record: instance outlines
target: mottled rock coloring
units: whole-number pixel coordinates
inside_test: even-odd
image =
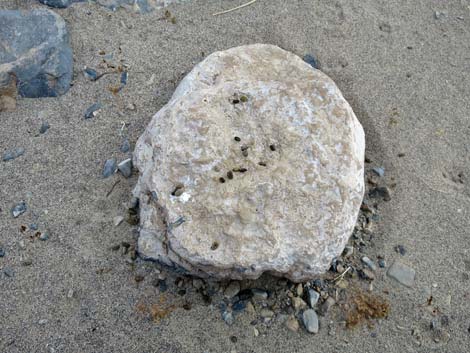
[[[265,272],[299,281],[310,279],[328,270],[332,259],[341,254],[354,227],[364,191],[364,132],[350,107],[333,81],[295,55],[272,45],[254,44],[214,53],[199,64],[183,79],[169,102],[154,117],[135,147],[134,164],[141,173],[134,194],[141,198],[139,251],[141,255],[202,277],[243,279],[256,278]]]

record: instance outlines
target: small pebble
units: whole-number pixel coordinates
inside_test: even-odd
[[[259,336],[259,330],[256,328],[253,329],[254,333],[254,336],[257,337]],[[469,331],[470,333],[470,329],[469,327]]]
[[[263,309],[262,309],[260,313],[261,317],[266,318],[272,318],[274,316],[274,312],[271,310],[265,308]]]
[[[386,267],[386,263],[384,259],[379,259],[378,261],[379,267],[384,268]]]
[[[303,287],[302,283],[299,283],[296,288],[296,293],[298,297],[301,297],[303,294]]]
[[[120,81],[122,85],[126,85],[127,83],[128,76],[128,72],[124,71],[121,73],[120,80]]]
[[[398,245],[396,246],[395,247],[395,251],[401,255],[404,256],[406,254],[406,250],[404,246],[402,245]]]
[[[102,106],[101,103],[97,102],[98,103],[95,103],[88,108],[87,109],[84,114],[85,119],[89,119],[95,117],[98,113]]]
[[[68,293],[67,294],[67,298],[71,299],[71,297],[72,299],[74,295],[74,291],[73,289],[69,289]]]
[[[373,280],[375,279],[375,275],[372,271],[367,268],[363,268],[365,269],[358,269],[357,271],[360,278],[368,280]]]
[[[12,278],[14,275],[14,271],[9,267],[4,267],[3,270],[3,274],[4,272],[5,276]]]
[[[16,218],[25,212],[27,209],[26,203],[23,201],[21,201],[21,202],[13,207],[12,206],[11,212],[14,218]]]
[[[320,295],[318,292],[311,288],[309,288],[308,291],[308,303],[310,307],[311,308],[312,308],[317,304],[320,297]]]
[[[40,134],[44,134],[50,127],[51,126],[47,123],[49,122],[43,122],[39,130],[39,131]]]
[[[85,77],[91,81],[96,81],[98,79],[98,75],[97,71],[91,68],[87,67],[84,68],[84,73]]]
[[[293,308],[297,311],[306,307],[307,307],[307,304],[299,297],[294,297],[291,299]]]
[[[245,310],[247,306],[247,302],[242,300],[240,300],[233,304],[232,309],[235,311],[241,311]]]
[[[224,296],[227,298],[232,298],[236,296],[240,291],[240,283],[236,281],[232,281],[227,287],[224,292]]]
[[[49,321],[47,319],[42,319],[38,321],[38,324],[40,325],[44,325]]]
[[[366,265],[373,271],[376,271],[377,267],[376,266],[371,259],[365,256],[361,258],[361,261]]]
[[[378,175],[380,177],[384,177],[385,171],[383,167],[375,167],[372,169],[374,173]]]
[[[132,174],[132,160],[129,158],[119,163],[117,167],[118,167],[118,169],[124,177],[129,178]]]
[[[116,161],[113,157],[112,159],[105,160],[105,162],[102,174],[104,178],[107,178],[115,173],[117,168]]]
[[[318,333],[319,331],[319,324],[318,317],[316,313],[313,309],[308,309],[303,312],[302,317],[303,322],[307,331],[311,333]]]
[[[0,248],[0,258],[4,257],[5,255],[5,250],[2,248]]]
[[[320,309],[319,314],[324,316],[336,303],[336,302],[333,297],[328,297],[325,301],[321,306]]]
[[[118,226],[123,222],[124,218],[125,217],[120,216],[116,216],[113,221],[114,225],[117,226]]]
[[[253,299],[256,301],[262,300],[266,300],[268,298],[268,294],[266,291],[259,289],[258,289],[254,288],[256,289],[251,289],[253,295]]]
[[[347,258],[348,257],[352,256],[354,252],[354,247],[352,246],[346,246],[343,252],[343,256]]]
[[[226,324],[230,326],[233,325],[234,321],[234,318],[232,312],[225,311],[222,313],[222,317]]]
[[[314,56],[310,54],[306,54],[305,56],[304,54],[303,60],[314,68],[316,69],[320,68],[318,66],[318,64]]]
[[[296,319],[294,315],[290,315],[286,321],[285,323],[287,328],[291,331],[293,332],[297,332],[299,328],[299,324],[297,319]]]
[[[387,276],[394,279],[403,285],[409,287],[413,287],[415,278],[415,270],[408,266],[396,260],[390,267],[387,272]]]
[[[256,311],[252,303],[250,302],[249,301],[246,305],[246,311],[251,314],[254,314]]]
[[[369,192],[369,196],[373,198],[381,198],[385,201],[390,201],[391,199],[391,192],[389,188],[387,187],[375,187],[375,188],[370,190]]]
[[[14,150],[6,151],[3,155],[2,159],[6,162],[7,161],[13,160],[23,155],[25,151],[23,147],[22,149],[21,147],[19,148],[15,148]]]
[[[40,240],[45,241],[49,239],[49,234],[46,230],[45,232],[42,232],[42,233],[39,237]]]
[[[30,230],[34,230],[34,231],[38,230],[38,225],[34,223],[33,223],[29,225]]]
[[[125,153],[129,152],[130,148],[130,144],[128,140],[129,139],[125,139],[122,144],[120,148],[120,151],[124,153]]]

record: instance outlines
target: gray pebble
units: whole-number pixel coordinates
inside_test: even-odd
[[[14,270],[9,267],[5,267],[4,266],[3,271],[5,275],[6,276],[12,278],[14,275]]]
[[[104,178],[106,178],[114,174],[115,173],[117,168],[116,161],[113,157],[112,159],[107,159],[104,165],[103,172],[102,174]]]
[[[365,256],[361,258],[361,261],[371,269],[372,271],[376,271],[377,267],[376,266],[373,262],[372,260]]]
[[[129,158],[119,163],[117,167],[118,167],[118,169],[124,177],[129,178],[132,174],[132,160]]]
[[[45,241],[49,239],[49,234],[46,230],[46,232],[43,232],[39,237],[40,240]]]
[[[120,151],[124,153],[125,153],[129,152],[130,148],[130,144],[128,140],[126,139],[125,139],[122,144],[120,148]]]
[[[11,212],[14,218],[16,218],[25,212],[27,209],[26,203],[23,201],[20,202],[20,203],[14,206],[11,210]]]
[[[5,255],[5,250],[2,248],[0,248],[0,258],[4,257]]]
[[[408,287],[413,287],[414,285],[415,274],[415,270],[408,266],[396,260],[390,267],[387,272],[388,277],[392,278],[404,285]]]
[[[224,292],[224,296],[227,298],[232,298],[236,296],[240,291],[240,283],[236,281],[232,281],[227,287]]]
[[[30,230],[38,230],[38,225],[34,223],[33,223],[29,225]]]
[[[95,81],[99,78],[98,75],[97,71],[91,68],[87,67],[84,68],[84,73],[85,77],[91,81]]]
[[[384,259],[379,259],[378,261],[379,267],[384,268],[386,267],[386,263]]]
[[[369,196],[373,198],[381,198],[385,201],[390,201],[391,199],[391,192],[389,188],[387,187],[382,187],[384,186],[380,187],[377,187],[369,191]]]
[[[233,325],[234,321],[234,318],[232,312],[225,311],[222,313],[222,317],[226,324],[230,326]]]
[[[268,294],[265,290],[253,288],[254,289],[251,289],[253,295],[253,299],[256,301],[266,300],[268,298]]]
[[[50,127],[51,126],[47,123],[49,122],[43,122],[39,130],[40,134],[44,134]]]
[[[319,331],[319,322],[318,317],[316,313],[313,309],[308,309],[303,312],[302,317],[303,322],[307,331],[311,333],[318,333]]]
[[[320,295],[318,292],[311,288],[309,288],[308,291],[308,303],[311,308],[312,308],[317,304],[320,297]]]
[[[385,171],[383,167],[375,167],[372,169],[374,173],[378,175],[379,177],[383,177],[385,173]]]
[[[7,151],[4,153],[2,158],[4,162],[9,161],[15,159],[23,155],[25,151],[24,148],[23,148],[19,147],[21,148],[16,148],[12,150],[8,151]]]
[[[102,107],[101,103],[97,102],[98,103],[95,103],[88,108],[87,109],[84,114],[85,119],[89,119],[96,116],[101,108]]]

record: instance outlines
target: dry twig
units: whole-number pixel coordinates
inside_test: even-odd
[[[252,4],[256,2],[258,0],[252,0],[247,3],[241,5],[228,10],[223,11],[219,12],[213,14],[213,16],[217,16],[219,15],[228,13],[243,8]]]

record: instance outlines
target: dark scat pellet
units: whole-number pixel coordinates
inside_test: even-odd
[[[237,99],[233,99],[232,102],[234,104],[239,104],[240,102],[241,101]]]
[[[215,241],[214,241],[211,246],[211,250],[215,250],[219,247],[219,243]]]
[[[183,194],[184,189],[184,185],[182,184],[177,184],[174,189],[171,193],[172,196],[181,196],[182,192]]]
[[[236,343],[237,341],[237,337],[235,336],[231,336],[230,339],[232,343]]]
[[[241,140],[241,138],[237,136],[235,136],[234,139],[235,141],[240,142]]]
[[[273,144],[272,143],[269,147],[271,151],[276,151],[276,146]]]
[[[244,150],[243,152],[242,150],[242,154],[244,157],[248,157],[248,150]]]
[[[219,180],[220,183],[225,183],[225,179],[222,177],[220,177]]]
[[[227,173],[227,178],[229,179],[233,179],[233,173],[234,172],[230,171],[228,172]]]
[[[258,164],[261,166],[265,167],[268,165],[264,162],[259,162]]]
[[[188,310],[188,311],[191,310],[191,305],[190,303],[187,303],[183,304],[183,309]]]

